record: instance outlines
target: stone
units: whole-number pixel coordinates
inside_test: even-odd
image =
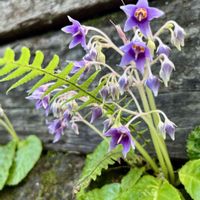
[[[68,153],[56,152],[49,151],[48,153],[42,155],[39,161],[33,169],[25,179],[16,187],[15,186],[11,187],[5,187],[3,191],[0,192],[0,200],[27,200],[25,199],[32,200],[73,200],[73,188],[75,183],[78,179],[84,162],[84,157],[80,155],[72,153]]]
[[[182,52],[174,51],[170,57],[176,66],[176,70],[173,74],[168,88],[162,87],[159,95],[156,99],[159,109],[164,110],[171,120],[177,124],[176,141],[168,141],[168,145],[171,157],[186,159],[185,144],[187,136],[194,127],[199,124],[200,102],[199,95],[200,75],[199,56],[200,52],[199,45],[200,41],[199,34],[199,5],[197,0],[188,1],[178,0],[171,2],[166,1],[158,2],[153,1],[151,5],[158,7],[166,12],[166,16],[152,23],[155,30],[167,20],[174,19],[186,30],[187,35],[185,45]],[[30,134],[37,134],[43,141],[46,149],[61,151],[75,151],[85,153],[91,152],[100,141],[100,137],[96,135],[92,130],[85,126],[81,126],[80,135],[78,136],[68,130],[59,142],[55,144],[52,143],[53,139],[48,133],[45,123],[45,118],[42,113],[34,110],[33,105],[25,99],[26,94],[24,91],[28,90],[28,85],[18,88],[7,96],[3,95],[8,87],[8,83],[1,83],[0,94],[0,101],[13,122],[17,132],[23,137]],[[7,46],[13,47],[15,51],[19,52],[22,46],[28,46],[33,52],[38,49],[44,52],[46,59],[44,65],[45,66],[55,53],[59,55],[61,59],[62,66],[66,65],[66,60],[75,60],[80,59],[85,53],[78,48],[71,51],[67,50],[70,37],[60,31],[54,31],[9,43],[0,47],[0,52],[1,56]],[[84,22],[87,25],[94,25],[104,30],[117,44],[122,45],[117,39],[117,35],[114,31],[114,29],[109,21],[110,18],[116,23],[122,23],[125,17],[122,12],[116,12],[99,18]],[[111,63],[113,67],[118,64],[120,58],[116,59],[116,53],[105,51],[107,57],[108,63]],[[0,129],[2,133],[0,136],[2,142],[8,140],[2,129]],[[99,127],[102,127],[102,122],[99,122]],[[175,14],[174,8],[177,9]]]

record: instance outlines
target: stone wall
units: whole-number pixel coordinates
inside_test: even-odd
[[[110,18],[116,23],[122,23],[125,17],[123,13],[119,11],[118,6],[121,0],[90,0],[86,1],[76,0],[52,0],[48,1],[42,0],[37,0],[33,1],[29,0],[17,1],[11,0],[7,1],[1,0],[0,3],[1,16],[0,27],[0,55],[2,55],[5,48],[9,46],[18,52],[22,46],[28,46],[33,52],[38,49],[44,52],[46,59],[45,64],[49,61],[54,54],[58,54],[63,62],[67,59],[73,60],[81,57],[84,53],[78,48],[70,53],[68,49],[69,37],[60,31],[61,27],[67,24],[67,15],[71,15],[84,23],[96,26],[103,29],[117,43],[117,35],[109,21]],[[19,186],[15,188],[8,188],[4,192],[0,192],[0,199],[13,199],[17,200],[26,199],[72,199],[70,195],[72,186],[73,179],[77,177],[84,160],[80,154],[91,152],[100,140],[89,128],[82,126],[79,137],[68,130],[64,137],[57,144],[52,144],[53,137],[47,131],[43,114],[35,110],[32,103],[28,102],[25,98],[25,92],[29,86],[22,87],[10,92],[6,97],[5,92],[8,87],[8,83],[1,83],[0,92],[0,102],[12,121],[17,132],[22,137],[32,134],[38,135],[42,140],[46,151],[54,151],[53,156],[48,157],[49,153],[44,155],[28,178]],[[163,109],[166,113],[178,126],[176,134],[176,141],[167,143],[170,150],[171,157],[175,158],[186,159],[185,146],[185,140],[190,130],[200,123],[199,117],[200,113],[200,67],[199,63],[200,51],[200,27],[199,23],[200,13],[200,5],[198,0],[175,0],[165,1],[152,1],[150,5],[158,7],[167,13],[164,17],[152,23],[155,30],[167,20],[171,19],[175,20],[185,29],[187,34],[185,45],[183,52],[173,51],[171,58],[177,68],[173,75],[172,80],[168,88],[162,88],[159,95],[156,99],[159,108]],[[40,177],[39,173],[46,174],[50,173],[50,187],[46,188],[48,184]],[[0,139],[3,144],[9,139],[2,128],[0,126]],[[67,175],[70,169],[65,166],[75,166],[69,177],[66,181],[64,179],[60,180],[57,176]],[[107,54],[108,62],[115,64],[115,54]],[[26,191],[29,187],[33,188],[32,194],[20,191]],[[57,165],[51,164],[55,160],[59,160]],[[63,185],[63,192],[60,186]],[[12,198],[12,193],[16,195]],[[94,19],[88,21],[91,17]],[[53,175],[49,172],[53,171]]]

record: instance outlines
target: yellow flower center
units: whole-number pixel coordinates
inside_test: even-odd
[[[143,20],[147,18],[147,10],[144,8],[140,8],[136,9],[136,10],[134,14],[135,18],[139,21],[141,22]]]

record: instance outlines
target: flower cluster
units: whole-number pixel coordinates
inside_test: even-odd
[[[94,122],[101,117],[105,117],[103,134],[102,137],[111,137],[110,150],[114,149],[120,143],[123,147],[122,155],[126,156],[131,147],[135,148],[133,136],[133,131],[130,127],[133,121],[139,117],[145,121],[150,130],[159,130],[165,139],[167,133],[174,141],[175,135],[175,124],[168,119],[164,113],[158,110],[148,110],[154,106],[145,105],[150,102],[146,97],[145,90],[150,89],[154,96],[158,95],[162,82],[167,88],[172,71],[176,68],[169,57],[171,52],[171,47],[164,43],[160,37],[163,32],[168,30],[171,34],[171,44],[180,50],[184,43],[185,32],[175,21],[169,21],[165,24],[155,33],[151,30],[150,22],[154,19],[164,16],[164,12],[154,7],[150,7],[147,0],[138,0],[136,5],[130,4],[121,6],[121,8],[127,16],[123,30],[120,25],[114,25],[123,44],[119,47],[113,43],[111,39],[103,32],[97,28],[81,25],[77,20],[67,17],[72,24],[61,28],[66,33],[71,34],[72,40],[69,45],[70,49],[80,44],[83,48],[85,52],[85,56],[80,60],[74,62],[74,66],[70,73],[72,76],[84,67],[84,70],[81,77],[86,77],[90,71],[106,68],[110,71],[100,78],[99,85],[103,84],[99,92],[99,100],[88,105],[89,109],[90,121],[87,114],[85,118],[77,111],[80,101],[85,103],[88,99],[87,96],[76,99],[72,98],[77,93],[74,90],[61,95],[56,98],[51,105],[49,104],[50,95],[43,96],[49,85],[44,85],[37,89],[28,99],[32,100],[36,100],[36,108],[44,108],[47,115],[51,112],[55,118],[52,122],[48,122],[49,132],[55,135],[54,142],[58,141],[66,128],[70,127],[77,133],[79,132],[77,122],[81,121],[92,127]],[[111,67],[107,62],[103,50],[110,48],[116,51],[121,58],[120,62]],[[130,104],[123,107],[120,103],[124,98],[124,94],[130,96],[135,104],[137,111],[132,111],[125,108]],[[137,89],[144,107],[144,111],[140,106],[135,95],[135,89]],[[158,121],[152,123],[148,116],[152,117],[152,113],[157,115]],[[93,31],[98,34],[93,36],[87,41],[88,31]],[[122,123],[123,112],[129,115],[129,120]],[[132,31],[133,35],[129,36],[125,35],[127,31]],[[159,66],[159,72],[157,75],[154,68]],[[162,116],[165,118],[165,123],[161,121]],[[115,111],[111,112],[114,106]],[[110,110],[106,110],[109,106]],[[122,70],[122,73],[117,72]]]

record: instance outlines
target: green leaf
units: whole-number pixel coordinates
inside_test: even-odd
[[[189,135],[187,142],[186,149],[187,147],[187,154],[190,159],[199,159],[200,157],[200,127],[196,127]]]
[[[108,165],[110,165],[114,164],[117,159],[122,156],[121,150],[121,146],[118,147],[120,148],[117,148],[110,152],[108,152],[109,146],[109,144],[104,140],[98,145],[94,152],[88,155],[86,159],[84,168],[83,169],[81,177],[77,185],[82,187],[82,189],[86,188],[89,184],[91,180],[96,180],[97,176],[101,175],[102,170],[108,168]]]
[[[13,141],[9,142],[7,145],[1,146],[0,147],[0,189],[1,191],[4,186],[9,175],[9,170],[12,164],[14,157],[15,153],[16,143],[15,141]]]
[[[200,159],[196,160],[195,160],[187,162],[180,170],[179,173],[179,177],[181,182],[184,186],[186,190],[194,200],[199,200],[200,198]]]
[[[181,197],[177,189],[175,188],[165,180],[162,180],[149,175],[145,175],[133,186],[135,187],[130,187],[130,189],[125,192],[123,190],[122,193],[118,199],[123,200],[181,200]]]
[[[131,169],[126,176],[123,177],[121,183],[121,187],[124,193],[126,190],[130,190],[129,189],[134,187],[134,186],[141,177],[142,176],[144,172],[144,168],[131,168]]]
[[[18,144],[15,158],[13,162],[13,164],[10,170],[10,173],[8,179],[6,183],[8,185],[16,185],[26,177],[29,172],[33,167],[36,163],[40,157],[42,150],[42,146],[41,142],[39,138],[33,135],[32,135],[21,141]]]
[[[104,185],[103,187],[99,189],[95,189],[89,192],[82,194],[78,194],[77,196],[77,200],[117,200],[118,194],[119,196],[120,188],[120,184],[118,183],[114,183],[112,184]]]

